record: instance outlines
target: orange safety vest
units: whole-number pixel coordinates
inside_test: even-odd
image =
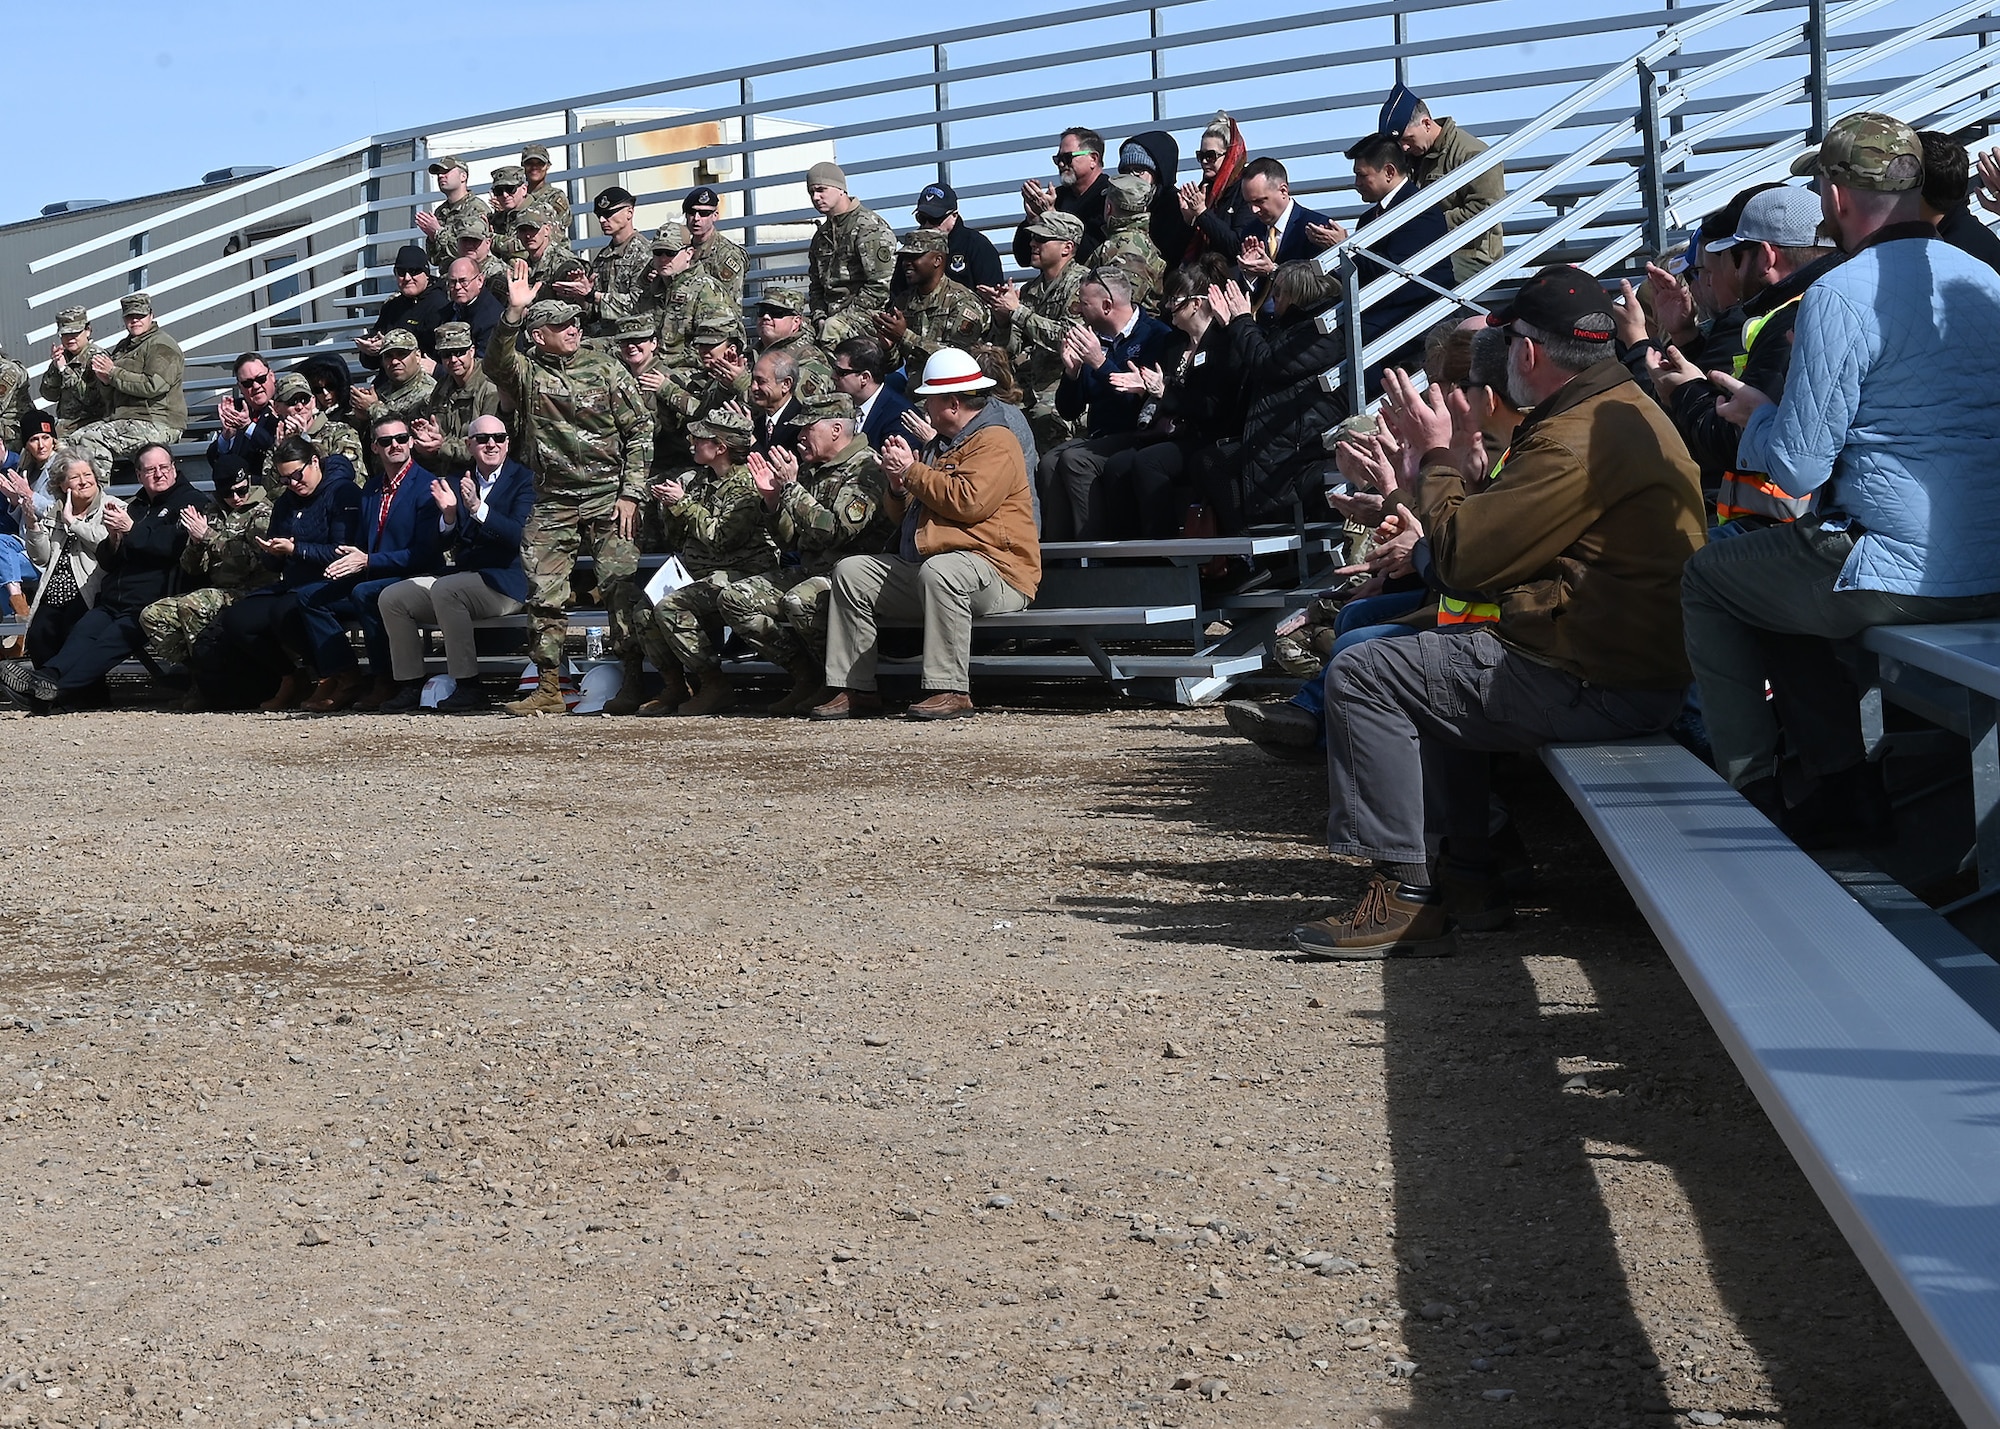
[[[1449,596],[1440,596],[1436,622],[1440,627],[1499,622],[1501,612],[1498,603],[1463,600]],[[1502,454],[1489,477],[1488,484],[1489,488],[1498,481],[1510,452]]]
[[[1810,510],[1812,497],[1794,497],[1761,474],[1730,470],[1724,473],[1716,496],[1716,513],[1718,526],[1738,517],[1753,516],[1781,523],[1795,521]],[[1779,313],[1801,301],[1803,293],[1748,323],[1743,328],[1743,350],[1732,362],[1733,376],[1741,377],[1747,367],[1749,351],[1766,324]]]

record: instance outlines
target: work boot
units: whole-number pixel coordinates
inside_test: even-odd
[[[1375,961],[1396,958],[1449,956],[1456,951],[1456,939],[1441,901],[1418,901],[1405,895],[1401,883],[1380,871],[1374,875],[1353,912],[1345,918],[1317,920],[1294,928],[1289,938],[1295,948],[1310,957],[1337,960]]]
[[[877,716],[882,713],[883,705],[879,694],[873,691],[839,690],[828,701],[809,710],[809,718],[817,721],[840,720]]]
[[[418,679],[404,682],[377,706],[378,713],[386,714],[404,714],[421,712],[425,680]]]
[[[362,693],[368,682],[358,671],[350,671],[322,678],[302,707],[309,712],[320,713],[336,712],[348,708]]]
[[[1317,746],[1322,729],[1320,721],[1309,712],[1288,702],[1229,701],[1222,707],[1226,720],[1232,730],[1271,757],[1285,762],[1324,763],[1325,755]]]
[[[802,713],[820,704],[824,699],[826,688],[823,677],[823,667],[816,662],[802,661],[790,667],[794,682],[786,695],[766,707],[766,714],[787,716]]]
[[[31,618],[31,604],[20,590],[9,591],[9,601],[13,617],[25,626]],[[0,644],[0,659],[16,659],[25,656],[25,632],[19,636],[13,637]]]
[[[627,656],[622,661],[621,684],[618,693],[602,705],[602,713],[612,716],[631,716],[637,713],[644,702],[643,657]]]
[[[518,716],[563,715],[568,711],[562,691],[559,671],[550,670],[540,672],[537,688],[528,696],[502,705],[507,713]]]
[[[674,716],[689,697],[689,693],[684,673],[675,665],[663,673],[664,683],[660,694],[642,704],[635,712],[636,717],[649,718]]]
[[[295,672],[284,676],[278,689],[272,697],[256,707],[263,712],[285,712],[298,708],[308,691],[308,684],[303,676]]]
[[[696,717],[724,713],[735,706],[735,689],[733,679],[719,671],[702,671],[699,675],[699,686],[693,697],[680,705],[676,712],[679,717]]]
[[[369,689],[355,700],[353,708],[359,712],[379,712],[387,702],[396,697],[399,687],[393,679],[387,676],[377,675],[373,679]],[[420,695],[422,682],[418,682],[416,687]]]
[[[492,701],[478,678],[456,681],[454,692],[440,701],[436,707],[437,712],[443,714],[470,714],[487,712],[492,706]]]

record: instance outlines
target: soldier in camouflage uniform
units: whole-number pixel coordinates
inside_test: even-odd
[[[757,306],[758,340],[757,357],[779,351],[791,357],[798,367],[798,395],[802,397],[826,394],[835,390],[830,361],[810,335],[802,296],[795,287],[769,286],[760,294]]]
[[[644,315],[631,315],[622,320],[614,337],[612,350],[654,408],[654,445],[648,468],[649,476],[657,478],[670,469],[660,443],[670,438],[673,426],[663,402],[667,390],[667,372],[658,359],[658,340],[652,322]],[[657,549],[642,540],[642,549]]]
[[[732,322],[706,320],[692,334],[696,363],[687,369],[666,369],[658,401],[659,420],[669,428],[656,447],[664,467],[670,470],[693,462],[687,436],[687,426],[724,406],[746,401],[750,384],[750,363],[744,351],[740,328]]]
[[[586,545],[594,555],[597,584],[609,619],[611,646],[624,662],[627,685],[637,692],[642,658],[633,625],[638,601],[636,529],[653,431],[650,403],[623,367],[606,353],[581,348],[580,312],[573,304],[536,299],[526,263],[517,260],[512,269],[508,307],[487,348],[486,373],[519,420],[524,438],[516,458],[536,472],[537,502],[523,537],[524,566],[531,586],[527,607],[533,623],[532,654],[540,677],[535,693],[504,708],[517,715],[565,713],[560,679],[567,622],[565,603],[576,556]],[[524,355],[516,344],[525,328],[533,351]]]
[[[385,412],[395,413],[411,421],[430,413],[436,385],[435,379],[423,369],[418,338],[409,329],[398,327],[383,333],[380,349],[382,379],[379,384],[358,386],[352,389],[352,406],[366,425]]]
[[[503,300],[507,279],[506,265],[494,252],[492,226],[487,218],[467,219],[458,234],[459,258],[471,262],[478,268],[483,286]]]
[[[232,452],[212,460],[218,508],[210,512],[191,507],[180,518],[188,536],[179,561],[185,584],[197,588],[147,604],[137,617],[149,656],[162,667],[191,664],[194,643],[223,610],[248,592],[272,583],[278,578],[255,543],[266,536],[272,513],[272,502]],[[191,688],[183,708],[192,711],[203,707],[200,689]]]
[[[412,418],[413,445],[420,465],[435,474],[453,479],[473,469],[468,434],[472,421],[482,415],[501,416],[500,392],[485,374],[475,352],[470,324],[450,321],[437,327],[433,342],[436,359],[435,382],[428,413]]]
[[[490,222],[493,231],[492,254],[504,264],[526,255],[514,233],[514,215],[529,201],[524,170],[519,165],[506,165],[494,169],[488,200],[491,209]]]
[[[531,202],[516,212],[515,233],[537,294],[537,300],[546,297],[556,301],[564,301],[554,293],[553,283],[586,271],[558,227],[553,211],[539,203]]]
[[[566,247],[569,241],[571,208],[568,195],[563,186],[549,182],[550,152],[543,144],[531,144],[524,147],[521,156],[521,167],[527,185],[526,194],[528,199],[539,202],[554,214]]]
[[[1073,258],[1086,230],[1080,218],[1052,208],[1024,227],[1037,275],[1018,290],[1010,283],[980,290],[981,297],[994,311],[990,340],[1007,350],[1024,395],[1024,408],[1039,449],[1047,452],[1075,435],[1075,425],[1058,414],[1054,395],[1064,375],[1061,352],[1065,334],[1080,321],[1075,312],[1078,292],[1087,270]]]
[[[691,341],[696,327],[739,325],[742,309],[712,277],[695,267],[690,234],[684,224],[665,222],[651,243],[652,265],[633,303],[633,314],[652,320],[658,340],[658,361],[664,369],[688,372],[699,363]]]
[[[730,585],[717,602],[724,621],[767,659],[790,671],[795,680],[789,693],[767,710],[775,714],[801,713],[819,703],[823,693],[827,614],[833,569],[844,556],[882,553],[894,538],[897,528],[886,511],[887,484],[871,447],[859,431],[852,399],[843,392],[806,402],[799,437],[804,466],[783,448],[747,460],[777,547],[798,553],[801,562]]]
[[[668,538],[692,580],[663,598],[651,611],[649,650],[662,673],[675,669],[696,675],[700,686],[691,699],[680,701],[671,676],[669,695],[639,713],[674,713],[690,717],[722,712],[734,704],[733,682],[720,671],[721,595],[734,584],[776,569],[779,558],[764,517],[764,504],[743,461],[753,440],[748,419],[739,409],[724,408],[689,426],[696,466],[679,479],[654,484],[652,491],[664,507]]]
[[[713,188],[704,186],[694,190],[683,201],[684,216],[695,250],[695,266],[722,285],[740,313],[744,298],[744,277],[749,263],[744,249],[718,231],[719,199]]]
[[[458,237],[473,217],[488,219],[490,211],[485,201],[469,193],[467,167],[457,155],[445,155],[429,164],[429,173],[435,177],[444,199],[433,212],[419,211],[414,218],[415,226],[427,236],[430,266],[441,271],[460,255]]]
[[[949,237],[941,229],[914,229],[897,252],[907,260],[908,285],[898,306],[875,316],[877,332],[892,365],[900,365],[912,376],[920,376],[931,354],[942,347],[968,348],[984,340],[990,315],[976,294],[948,277]]]
[[[651,262],[651,243],[640,234],[635,224],[636,200],[625,188],[614,186],[599,192],[592,205],[607,243],[591,254],[589,273],[577,281],[556,283],[555,295],[579,304],[586,316],[586,334],[608,349],[621,321],[633,311]]]
[[[808,189],[813,207],[824,216],[811,241],[808,256],[809,276],[807,314],[815,325],[818,340],[829,348],[848,337],[873,334],[873,315],[885,307],[895,266],[897,242],[890,225],[848,193],[845,175],[838,165],[822,161],[809,169]]]
[[[1092,255],[1092,265],[1099,268],[1116,265],[1129,274],[1134,286],[1133,306],[1150,310],[1156,305],[1163,286],[1166,264],[1150,236],[1150,208],[1154,193],[1152,180],[1143,175],[1122,175],[1112,179],[1106,208],[1108,236]]]
[[[330,416],[318,407],[308,378],[294,371],[278,377],[275,389],[275,404],[280,416],[279,441],[292,436],[299,436],[310,442],[321,457],[336,455],[345,456],[352,465],[357,484],[363,483],[366,466],[362,438],[353,426]],[[285,487],[268,465],[263,477],[264,489],[274,498]]]
[[[55,407],[58,435],[65,437],[78,428],[109,415],[108,390],[91,380],[90,366],[102,350],[93,342],[88,309],[79,306],[64,309],[57,315],[58,340],[50,350],[51,360],[39,383],[40,398]]]
[[[11,452],[20,446],[23,420],[36,411],[30,375],[25,367],[0,353],[0,439]]]
[[[116,460],[154,442],[170,445],[179,440],[188,420],[183,384],[185,365],[180,346],[156,323],[149,294],[135,292],[120,300],[127,335],[108,353],[99,353],[91,369],[93,380],[107,390],[108,415],[73,431],[67,443],[91,458],[99,473],[110,473]]]

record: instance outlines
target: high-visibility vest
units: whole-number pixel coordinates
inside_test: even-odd
[[[1753,516],[1781,523],[1795,521],[1810,510],[1813,497],[1793,497],[1762,474],[1730,470],[1723,474],[1716,498],[1717,525],[1740,517]],[[1743,351],[1732,362],[1733,375],[1741,378],[1747,367],[1749,351],[1765,326],[1777,315],[1802,301],[1803,292],[1769,312],[1747,322],[1743,330]]]
[[[1450,596],[1440,596],[1436,623],[1441,627],[1498,622],[1501,612],[1498,603],[1464,600]],[[1488,479],[1488,488],[1498,482],[1510,451],[1502,454]]]

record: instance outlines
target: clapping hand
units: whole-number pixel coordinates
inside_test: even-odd
[[[1150,368],[1139,367],[1123,372],[1115,372],[1108,375],[1107,381],[1115,391],[1131,394],[1141,393],[1156,397],[1164,394],[1164,379],[1162,370],[1158,365]]]
[[[1201,183],[1191,181],[1180,185],[1177,191],[1179,206],[1184,220],[1192,225],[1207,208],[1206,193]]]
[[[179,517],[179,522],[190,538],[197,543],[206,543],[210,533],[209,523],[203,513],[193,506],[182,507]]]
[[[1248,315],[1253,309],[1247,291],[1234,281],[1217,286],[1211,286],[1207,295],[1207,301],[1212,312],[1222,321],[1226,323],[1237,317]]]
[[[102,520],[106,530],[115,536],[129,532],[134,524],[124,503],[113,498],[107,498],[103,507]]]
[[[1105,355],[1101,340],[1086,326],[1080,323],[1073,325],[1065,332],[1061,354],[1066,375],[1076,377],[1086,368],[1094,370],[1104,363]]]
[[[1703,380],[1703,373],[1677,347],[1670,345],[1648,353],[1648,368],[1657,395],[1663,401],[1670,401],[1676,391],[1689,382]]]
[[[115,368],[115,363],[107,353],[100,352],[93,357],[91,364],[91,371],[94,377],[101,382],[108,382]]]
[[[1620,279],[1621,302],[1612,304],[1615,337],[1623,347],[1630,348],[1647,341],[1649,337],[1645,314],[1633,284],[1627,279]]]
[[[2000,149],[1990,149],[1977,157],[1978,182],[1973,190],[1980,204],[1990,212],[2000,214]]]
[[[1054,205],[1056,195],[1054,187],[1031,179],[1022,186],[1022,198],[1024,210],[1030,219],[1038,217]]]
[[[441,520],[447,523],[455,523],[459,507],[459,499],[451,484],[446,479],[434,477],[431,484],[431,492],[433,500],[437,506]]]
[[[665,383],[665,372],[656,368],[639,375],[636,380],[641,389],[649,394],[657,394]]]
[[[891,493],[899,497],[905,493],[905,476],[915,463],[915,454],[907,442],[900,436],[892,435],[886,438],[878,455],[878,460]]]
[[[1260,278],[1268,276],[1275,271],[1276,261],[1267,251],[1263,239],[1251,234],[1243,239],[1238,259],[1238,266],[1241,271]]]
[[[418,416],[411,421],[411,428],[413,449],[421,456],[434,456],[443,450],[443,438],[441,430],[433,418],[426,416]]]
[[[1325,223],[1307,223],[1305,231],[1307,236],[1320,251],[1331,248],[1347,241],[1349,234],[1345,227],[1336,221],[1329,220]]]
[[[664,505],[670,507],[678,503],[684,498],[685,490],[680,481],[671,479],[650,485],[650,492]]]
[[[907,315],[900,309],[891,308],[871,315],[879,338],[887,346],[893,348],[900,345],[908,331]]]
[[[1018,290],[1010,281],[996,286],[984,285],[977,287],[976,292],[983,301],[996,312],[1010,314],[1019,310],[1020,302]]]
[[[748,369],[747,359],[739,356],[733,359],[725,356],[723,347],[718,346],[708,350],[703,356],[702,362],[714,376],[732,385],[740,379]]]
[[[1389,368],[1383,374],[1383,388],[1386,400],[1380,412],[1401,447],[1419,460],[1432,451],[1449,448],[1452,440],[1452,418],[1441,391],[1435,384],[1419,392],[1408,374],[1397,368]]]
[[[325,567],[326,578],[337,580],[365,570],[368,563],[368,552],[350,545],[343,545],[336,548],[335,559]]]
[[[900,421],[905,431],[916,438],[919,444],[927,444],[936,439],[936,431],[921,413],[921,409],[913,408],[901,415]]]
[[[1662,333],[1681,342],[1691,339],[1696,333],[1694,296],[1681,278],[1656,264],[1648,263],[1646,272],[1651,291],[1655,316]]]
[[[433,212],[426,210],[420,210],[415,213],[413,220],[415,227],[429,237],[435,237],[441,229],[441,223]]]

